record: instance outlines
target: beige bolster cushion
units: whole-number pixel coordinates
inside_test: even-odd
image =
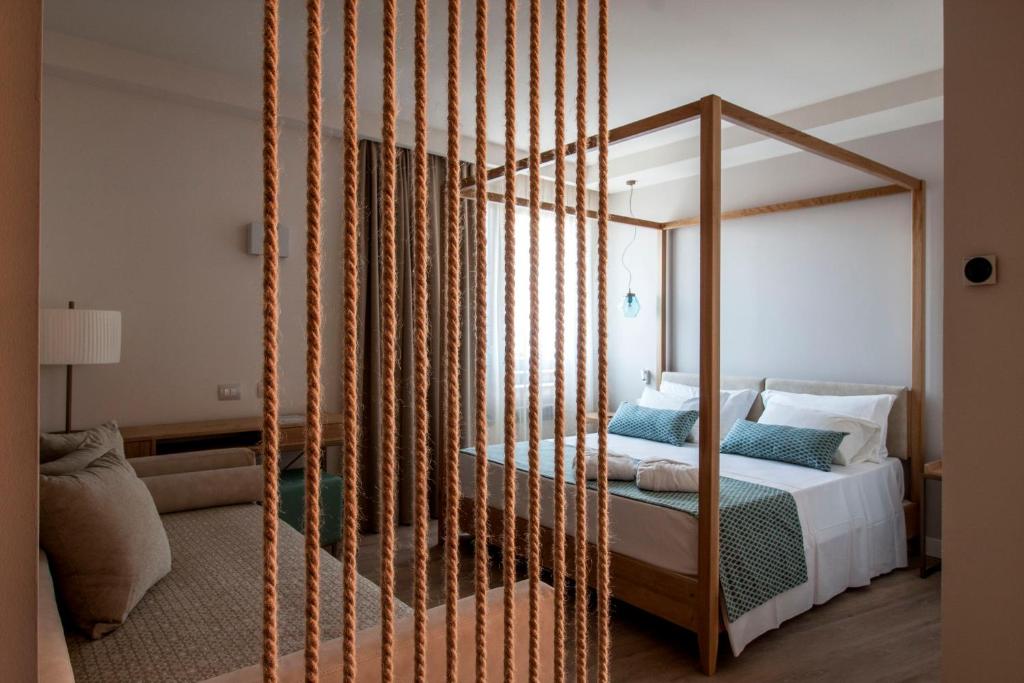
[[[250,466],[256,463],[255,455],[251,449],[237,447],[229,448],[130,458],[129,461],[139,477],[148,477],[169,474]]]
[[[160,514],[222,506],[258,502],[262,500],[263,484],[262,466],[254,465],[245,466],[143,477],[142,480],[148,488]]]

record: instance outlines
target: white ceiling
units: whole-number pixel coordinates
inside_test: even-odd
[[[942,0],[610,0],[610,124],[614,126],[714,93],[741,105],[772,115],[942,68]],[[260,75],[262,3],[253,0],[49,0],[45,5],[45,29],[235,76],[255,87]],[[380,10],[378,2],[362,2],[360,20],[360,110],[380,111]],[[305,2],[282,0],[282,71],[285,87],[299,91],[304,84]],[[445,128],[444,90],[446,3],[431,1],[430,125]],[[502,141],[504,124],[501,117],[504,1],[491,0],[489,100],[493,109],[487,136],[492,143]],[[552,140],[553,38],[554,0],[543,0],[542,145]],[[399,0],[400,117],[412,113],[412,0]],[[336,97],[340,79],[341,1],[325,2],[325,97]],[[472,133],[472,0],[463,0],[463,131]],[[525,148],[529,2],[520,0],[518,54],[520,111],[518,145]],[[590,2],[592,46],[596,27],[596,2]],[[569,0],[570,24],[575,21],[576,3]],[[576,49],[570,29],[569,51]],[[574,92],[575,78],[570,74],[570,92]],[[595,86],[596,69],[592,68],[591,86]],[[591,87],[591,115],[595,104]]]
[[[839,143],[941,120],[942,0],[610,0],[609,121],[613,127],[713,93]],[[253,0],[47,0],[45,31],[103,44],[229,77],[258,97],[261,71],[262,2]],[[694,127],[682,126],[613,148],[611,191],[624,189],[626,177],[639,177],[647,185],[687,176],[694,170]],[[367,123],[381,110],[380,2],[361,2],[359,26],[359,109]],[[490,3],[487,140],[501,144],[504,138],[504,1]],[[282,0],[282,72],[284,89],[300,93],[305,81],[305,2]],[[445,78],[446,2],[430,1],[430,126],[438,131],[446,128]],[[545,23],[543,28],[541,141],[546,148],[553,139],[554,1],[542,0]],[[413,110],[412,62],[413,0],[399,0],[399,118],[408,120]],[[342,22],[340,0],[325,3],[325,101],[339,102]],[[529,2],[519,0],[517,147],[527,147],[528,41]],[[468,136],[473,134],[473,0],[463,0],[462,129]],[[736,165],[784,154],[778,144],[746,138],[741,131],[726,131],[725,142]],[[590,131],[596,126],[596,67],[594,59],[597,2],[591,1]],[[578,4],[569,0],[569,48],[568,106],[574,106],[573,27]]]

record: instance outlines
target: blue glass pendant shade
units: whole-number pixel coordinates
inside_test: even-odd
[[[630,290],[625,296],[621,305],[622,314],[627,318],[635,318],[639,314],[641,306],[637,295]]]

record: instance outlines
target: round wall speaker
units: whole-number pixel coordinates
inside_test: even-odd
[[[993,255],[982,255],[965,258],[963,264],[963,273],[966,283],[971,286],[996,284],[996,257]]]

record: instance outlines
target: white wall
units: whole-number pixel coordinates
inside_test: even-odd
[[[910,295],[908,265],[910,259],[909,196],[882,199],[860,206],[851,204],[797,214],[778,214],[727,223],[722,232],[721,361],[723,374],[909,383]],[[674,235],[672,247],[672,367],[695,373],[699,364],[699,238],[696,228]]]
[[[143,94],[133,94],[46,74],[43,91],[41,270],[40,300],[43,307],[63,306],[72,298],[79,307],[120,310],[123,316],[122,360],[118,365],[82,366],[75,369],[75,425],[87,425],[115,417],[124,425],[259,414],[256,385],[261,375],[261,257],[245,254],[243,228],[248,222],[261,220],[261,126],[249,117]],[[304,398],[305,197],[304,193],[305,133],[286,126],[281,135],[281,221],[291,229],[291,256],[281,261],[281,372],[283,412],[301,412]],[[340,280],[340,254],[340,192],[324,192],[324,383],[327,408],[338,408]],[[42,427],[59,429],[63,424],[63,367],[42,368]],[[336,138],[325,140],[324,188],[340,188],[340,163]],[[216,398],[217,383],[240,382],[243,400],[220,403]]]
[[[723,222],[722,235],[721,363],[722,373],[877,383],[910,384],[910,322],[911,303],[910,196],[902,195]],[[928,460],[942,456],[942,123],[937,123],[850,143],[848,147],[926,180],[927,243],[925,448]],[[725,170],[723,177],[723,207],[730,209],[884,184],[819,158],[802,153]],[[684,228],[671,233],[669,293],[670,369],[695,372],[698,366],[698,318],[699,235],[696,228]],[[634,212],[642,218],[665,220],[698,214],[698,179],[694,178],[636,190]],[[613,352],[615,381],[632,380],[634,366],[655,367],[657,346],[655,326],[638,330],[636,337],[613,336]],[[631,252],[634,260],[649,264],[650,301],[657,286],[657,238],[652,235]],[[933,497],[929,517],[929,536],[939,535],[938,497]],[[615,196],[614,211],[624,211],[626,193]],[[623,393],[636,396],[638,383]]]
[[[625,254],[625,263],[632,272],[632,289],[640,299],[641,309],[636,318],[628,319],[623,316],[620,307],[627,289],[628,274],[622,263],[623,250],[630,244],[634,234],[634,226],[610,223],[608,238],[609,258],[608,281],[608,338],[610,362],[608,369],[609,392],[612,411],[621,401],[634,400],[639,396],[644,385],[640,379],[642,370],[650,370],[652,378],[656,372],[659,337],[660,263],[659,236],[657,232],[642,228],[636,229],[636,240]]]

